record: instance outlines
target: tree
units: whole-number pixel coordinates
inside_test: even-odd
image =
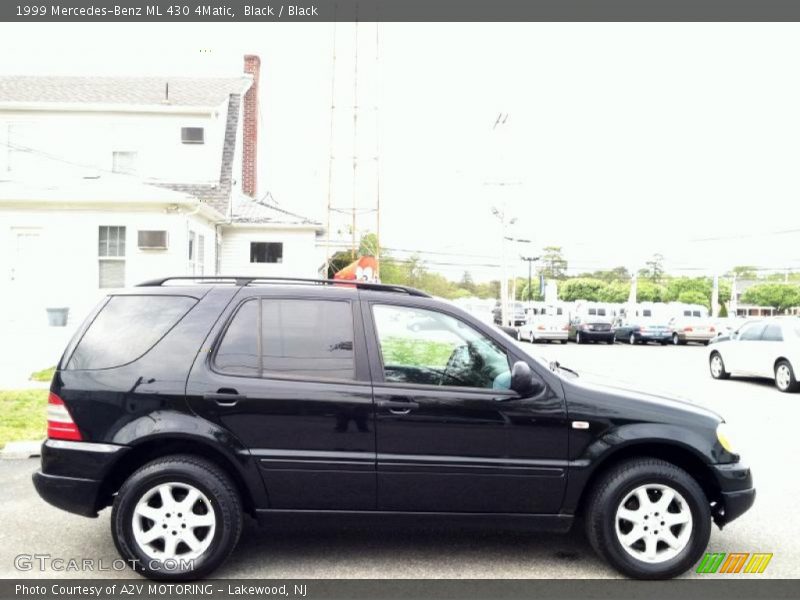
[[[522,282],[517,284],[517,299],[524,301],[541,301],[543,298],[540,292],[540,284],[538,278],[531,280],[530,291],[528,289],[528,282],[526,277]]]
[[[600,293],[606,286],[605,282],[596,279],[586,278],[574,278],[561,283],[559,291],[559,297],[565,301],[571,301],[580,300],[595,301],[599,300]]]
[[[640,273],[654,283],[660,283],[664,273],[663,263],[664,257],[659,253],[655,253],[650,260],[645,263],[647,268],[643,270],[640,270]]]
[[[544,275],[545,279],[555,279],[559,280],[565,277],[568,264],[562,253],[562,248],[557,246],[548,246],[543,249],[543,255],[541,256],[539,273]]]
[[[358,250],[358,257],[367,256],[378,256],[384,254],[379,252],[378,238],[376,233],[366,233],[361,238]]]
[[[687,290],[680,293],[677,299],[678,302],[689,304],[695,304],[705,306],[706,308],[710,308],[710,301],[708,296],[701,292],[693,290]]]
[[[628,300],[630,292],[630,284],[619,281],[612,281],[599,290],[598,295],[598,300],[604,302],[619,303],[623,303]]]
[[[664,286],[658,285],[648,281],[639,281],[637,284],[637,302],[663,302],[665,298],[666,292]]]
[[[756,267],[752,266],[742,265],[735,266],[730,270],[730,275],[735,275],[738,279],[742,279],[749,280],[758,278]]]
[[[747,289],[742,295],[742,302],[755,305],[772,307],[779,311],[784,312],[788,309],[793,307],[800,306],[800,286],[793,284],[766,283],[753,286]]]
[[[469,271],[464,271],[460,282],[459,283],[459,287],[465,290],[474,295],[476,293],[477,287]]]
[[[631,278],[631,275],[627,268],[623,266],[619,266],[609,270],[599,270],[584,276],[591,277],[589,278],[599,279],[606,282],[629,282]]]

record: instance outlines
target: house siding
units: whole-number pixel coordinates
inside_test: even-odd
[[[221,265],[220,274],[284,277],[317,277],[317,255],[315,247],[315,231],[310,228],[297,229],[291,228],[282,229],[272,225],[269,229],[256,227],[223,228],[222,233]],[[283,244],[283,261],[279,263],[250,263],[250,246],[251,242],[278,242]]]
[[[99,264],[98,243],[100,226],[124,226],[126,230],[125,257],[125,286],[132,286],[145,280],[170,275],[192,274],[188,255],[188,240],[189,230],[205,237],[205,274],[213,274],[216,260],[213,227],[196,215],[165,212],[163,208],[138,209],[134,207],[109,209],[51,208],[0,208],[0,273],[4,282],[1,287],[10,294],[2,294],[0,314],[4,320],[43,320],[46,307],[70,307],[70,321],[79,320],[110,290],[99,288]],[[137,241],[139,230],[167,230],[168,244],[167,250],[140,250]],[[22,252],[17,247],[19,233],[30,235]]]

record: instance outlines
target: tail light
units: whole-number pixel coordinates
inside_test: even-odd
[[[709,329],[709,331],[713,333],[714,331],[715,333],[715,327],[711,326]]]
[[[693,331],[692,327],[684,327],[683,331],[685,332],[689,332]]]
[[[566,331],[570,330],[569,329],[569,325],[567,324],[563,326],[563,330]]]
[[[65,404],[59,396],[51,392],[48,399],[47,416],[47,436],[51,439],[56,439],[81,441],[82,437]]]
[[[537,331],[538,330],[542,331],[546,329],[545,328],[543,325],[538,325],[537,327]]]

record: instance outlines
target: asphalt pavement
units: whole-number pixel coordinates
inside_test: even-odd
[[[532,344],[532,351],[581,372],[583,378],[681,397],[719,412],[732,424],[736,448],[752,467],[758,494],[754,508],[721,531],[713,527],[709,552],[769,552],[775,555],[762,577],[791,578],[800,576],[800,518],[796,517],[794,499],[800,497],[800,480],[795,471],[797,424],[800,417],[800,394],[781,394],[770,381],[746,380],[715,381],[709,377],[706,359],[708,349],[702,346],[665,347],[593,344],[580,345]],[[237,550],[215,576],[245,578],[615,578],[618,574],[595,556],[578,527],[566,535],[484,530],[401,529],[340,526],[334,522],[315,527],[284,525],[263,530],[249,519]],[[53,558],[101,560],[108,569],[94,575],[105,577],[131,577],[132,571],[113,569],[113,561],[118,558],[110,534],[108,509],[95,520],[67,514],[44,503],[35,492],[29,478],[38,465],[38,460],[0,460],[0,479],[3,483],[3,500],[0,504],[0,577],[84,577],[84,572],[45,570],[17,571],[14,558],[18,555],[48,555]]]

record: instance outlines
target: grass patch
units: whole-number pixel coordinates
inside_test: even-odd
[[[21,390],[17,391],[0,391],[0,448],[10,441],[37,440],[43,439],[46,435],[46,410],[48,394],[48,390]]]
[[[389,337],[381,341],[381,350],[385,364],[438,368],[444,368],[447,364],[454,348],[452,343],[394,337]]]
[[[35,372],[31,374],[30,379],[34,381],[41,382],[48,382],[52,381],[56,368],[55,366],[49,368],[40,370]]]

